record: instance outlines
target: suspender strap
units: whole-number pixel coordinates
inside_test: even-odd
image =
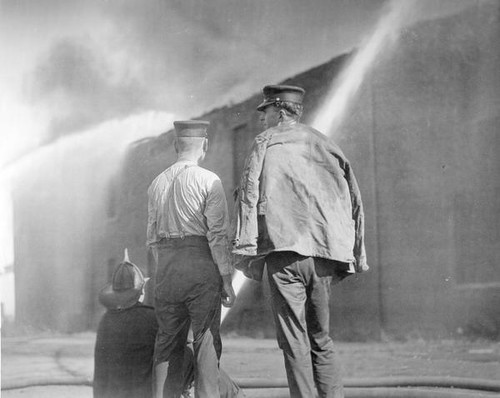
[[[169,204],[171,200],[173,202],[175,191],[175,187],[174,185],[178,179],[178,177],[182,174],[189,168],[195,166],[191,164],[190,165],[186,165],[174,176],[168,189],[166,202],[169,210],[171,210]],[[185,234],[181,227],[181,223],[177,209],[173,209],[173,217],[176,225],[176,229],[182,239],[185,237]],[[167,231],[166,238],[170,238],[170,235]]]

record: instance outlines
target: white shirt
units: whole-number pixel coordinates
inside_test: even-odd
[[[229,247],[227,234],[229,221],[226,198],[220,179],[215,173],[198,166],[194,161],[182,161],[174,164],[155,178],[148,190],[148,211],[147,244],[154,245],[163,238],[195,235],[200,236],[206,236],[210,247],[213,259],[222,275],[230,274],[233,270],[230,259]]]

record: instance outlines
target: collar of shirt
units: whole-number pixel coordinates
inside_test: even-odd
[[[179,160],[175,163],[173,164],[178,165],[184,165],[182,164],[189,165],[198,165],[197,162],[196,162],[192,160],[187,160],[187,159],[185,160]]]
[[[289,126],[293,125],[297,123],[297,120],[291,119],[290,120],[284,121],[280,121],[278,125],[281,126]]]

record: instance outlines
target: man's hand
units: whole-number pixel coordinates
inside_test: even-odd
[[[222,305],[225,307],[232,307],[235,301],[236,297],[235,293],[232,286],[232,276],[230,275],[224,275],[222,276],[223,282],[222,301]]]

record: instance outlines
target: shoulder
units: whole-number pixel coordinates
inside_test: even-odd
[[[164,183],[167,179],[167,175],[170,171],[170,168],[167,168],[167,169],[155,177],[155,178],[151,183],[148,188],[148,193],[151,193]]]
[[[220,180],[219,176],[215,173],[207,169],[200,166],[192,166],[189,171],[193,174],[197,176],[204,181],[210,183],[212,183],[216,181],[220,181]]]
[[[132,311],[135,312],[136,316],[150,322],[156,323],[156,316],[154,308],[150,306],[142,304],[137,304],[136,306],[132,307]]]
[[[330,142],[330,139],[325,135],[311,126],[304,124],[300,123],[296,123],[293,127],[295,131],[298,131],[308,133],[311,139],[323,145],[328,146]]]
[[[258,146],[259,145],[265,143],[270,140],[273,134],[277,131],[279,131],[277,127],[272,127],[257,135],[254,140],[254,145]]]
[[[154,312],[154,307],[152,306],[147,305],[140,303],[138,304],[134,307],[144,311],[145,312]]]
[[[120,311],[129,311],[130,313],[135,312],[133,313],[144,315],[146,316],[154,313],[155,312],[154,307],[140,303],[138,303],[133,306],[126,309]]]
[[[259,134],[255,137],[250,151],[247,157],[247,166],[253,162],[248,163],[248,160],[259,159],[261,155],[265,153],[265,149],[268,145],[272,138],[274,133],[278,131],[276,127],[272,127]]]
[[[219,176],[213,172],[200,166],[192,166],[186,171],[186,175],[185,180],[190,188],[188,189],[198,191],[206,194],[212,192],[223,192],[222,182]]]
[[[312,127],[304,124],[298,124],[299,128],[305,131],[309,132],[312,138],[318,145],[322,146],[329,152],[337,157],[341,158],[345,160],[345,157],[343,152],[339,146],[334,140]]]

